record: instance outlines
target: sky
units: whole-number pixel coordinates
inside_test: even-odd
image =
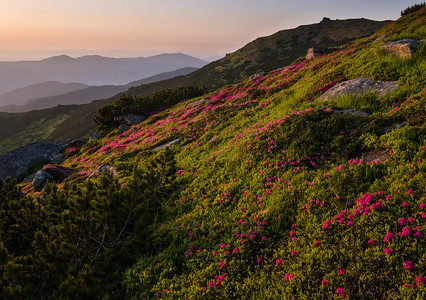
[[[270,35],[280,30],[294,28],[300,25],[318,23],[325,17],[333,19],[364,18],[375,20],[394,20],[400,17],[400,12],[409,6],[423,1],[397,0],[300,0],[295,1],[283,0],[105,0],[3,0],[0,15],[0,61],[13,60],[39,59],[61,54],[65,54],[75,57],[88,54],[96,54],[115,57],[131,57],[180,52],[206,59],[219,57],[236,50],[258,37]]]

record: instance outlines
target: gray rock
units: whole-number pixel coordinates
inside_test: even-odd
[[[380,128],[380,132],[381,134],[385,134],[391,132],[395,130],[399,130],[403,128],[407,125],[407,122],[403,122],[403,123],[394,124],[389,126],[387,126]]]
[[[333,111],[337,114],[348,114],[353,116],[366,117],[370,115],[370,114],[366,112],[361,110],[349,109],[346,109],[342,110],[335,110]]]
[[[33,173],[24,178],[22,182],[32,182],[35,176],[35,173]]]
[[[318,99],[322,101],[333,98],[349,95],[354,95],[354,96],[372,92],[380,96],[381,96],[396,90],[398,87],[397,81],[376,81],[372,79],[364,77],[358,78],[342,82],[337,84],[328,90],[322,95]]]
[[[36,173],[34,178],[32,182],[33,187],[36,192],[38,192],[42,191],[46,184],[53,181],[53,176],[49,174],[49,173],[42,169]]]
[[[135,125],[139,124],[145,120],[145,117],[141,115],[129,114],[125,116],[124,117],[124,121],[129,125]]]
[[[418,48],[422,42],[422,41],[417,40],[413,39],[401,39],[403,40],[393,41],[382,44],[381,49],[383,51],[391,54],[398,57],[403,58],[411,59]]]
[[[129,127],[124,125],[120,125],[118,128],[119,133],[121,134],[125,132],[130,129]]]
[[[204,98],[190,103],[188,104],[191,106],[195,106],[200,104],[206,101],[208,99]]]
[[[69,143],[65,145],[65,149],[76,147],[80,147],[84,145],[85,144],[85,140],[81,139],[76,139],[78,140],[74,140]]]
[[[24,179],[35,166],[42,163],[50,163],[54,160],[56,156],[61,154],[64,149],[65,144],[54,142],[40,142],[38,143],[34,143],[17,149],[0,156],[0,179],[3,180],[8,176],[12,178],[20,180]]]
[[[103,164],[94,171],[90,174],[88,178],[90,178],[105,171],[110,173],[111,175],[116,176],[118,175],[118,173],[112,166],[105,164]]]
[[[310,59],[323,55],[327,50],[327,48],[321,47],[320,47],[314,46],[316,47],[309,48],[307,52],[306,59]]]
[[[90,141],[99,139],[101,137],[99,136],[100,132],[98,129],[97,131],[92,134],[89,138]]]
[[[373,41],[373,44],[377,43],[390,37],[388,36],[390,35],[384,35],[377,38],[377,39]]]
[[[170,142],[163,144],[151,150],[156,151],[157,151],[165,148],[172,145],[178,144],[180,143],[180,139],[175,139],[177,140],[174,140]]]
[[[61,153],[60,154],[54,155],[51,160],[50,163],[54,164],[58,164],[62,162],[65,158],[65,154]]]

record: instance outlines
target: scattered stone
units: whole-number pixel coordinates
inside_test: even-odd
[[[388,154],[387,154],[384,152],[370,152],[363,155],[362,159],[366,162],[385,162],[388,158]]]
[[[153,149],[153,151],[157,151],[172,145],[178,144],[180,143],[180,139],[177,139],[172,141],[159,146]]]
[[[77,147],[81,147],[85,144],[85,140],[81,139],[76,139],[78,140],[74,140],[69,143],[65,145],[65,149]]]
[[[0,156],[0,179],[3,180],[8,176],[17,180],[21,180],[28,176],[31,169],[40,164],[45,163],[51,163],[62,153],[65,148],[63,143],[53,142],[41,142],[37,143],[34,143],[17,149]]]
[[[337,84],[328,90],[322,95],[319,98],[320,101],[329,100],[327,99],[334,98],[349,95],[355,95],[353,96],[364,94],[369,92],[373,92],[379,96],[382,96],[386,94],[396,90],[398,87],[398,81],[377,81],[369,78],[363,77],[358,78],[342,82]]]
[[[361,110],[349,109],[346,109],[342,110],[335,110],[333,111],[337,114],[348,114],[352,116],[366,117],[370,115],[370,114],[366,112]]]
[[[322,47],[315,46],[313,47],[308,49],[306,57],[306,59],[311,59],[322,55],[329,49]]]
[[[125,132],[131,128],[125,125],[120,125],[118,128],[119,133],[121,134]]]
[[[403,58],[412,59],[414,54],[420,45],[423,41],[421,41],[413,39],[401,39],[403,40],[393,41],[382,44],[381,49],[383,51],[391,54],[396,56],[400,58]]]
[[[380,128],[380,132],[381,134],[385,134],[391,132],[395,130],[399,130],[403,128],[407,125],[407,122],[403,122],[403,123],[394,124],[389,126],[387,126]]]
[[[98,130],[92,134],[89,138],[90,141],[95,140],[101,139],[100,138],[100,131]]]
[[[118,175],[118,173],[112,166],[105,164],[103,164],[99,167],[89,175],[88,179],[92,177],[105,171],[110,173],[111,175],[116,176]]]
[[[124,117],[124,121],[129,125],[135,125],[139,124],[145,120],[145,117],[141,115],[129,114],[125,116]]]
[[[379,42],[388,38],[389,38],[389,35],[384,35],[377,38],[377,39],[373,41],[373,44],[375,44]]]
[[[32,182],[33,187],[36,192],[38,192],[42,191],[45,186],[48,182],[53,182],[53,176],[49,174],[49,173],[42,169],[36,173],[34,178]]]
[[[32,182],[35,176],[35,173],[33,173],[24,178],[22,182],[28,183],[26,182]]]
[[[124,119],[123,116],[114,116],[114,122],[118,123],[122,123]]]
[[[190,103],[188,104],[191,106],[195,106],[200,104],[206,101],[208,99],[204,98]]]

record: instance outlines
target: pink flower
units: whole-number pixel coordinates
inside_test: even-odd
[[[413,194],[413,190],[410,189],[406,192],[409,194]]]
[[[288,272],[285,276],[285,280],[287,281],[291,279],[293,276],[294,278],[294,274],[290,274]]]
[[[347,224],[347,226],[352,226],[353,225],[353,221],[348,221]]]
[[[377,210],[382,209],[382,204],[379,202],[376,203],[371,205],[371,207],[372,209]]]
[[[291,231],[290,233],[290,237],[291,237],[295,236],[295,232]]]
[[[384,254],[387,254],[392,255],[392,249],[390,248],[386,248],[383,250]]]
[[[398,235],[403,236],[410,236],[411,232],[411,228],[407,227],[405,227],[401,230],[403,231]]]
[[[403,265],[404,268],[408,270],[413,270],[414,266],[412,262],[410,261],[405,261]]]
[[[266,240],[266,236],[263,236],[261,239],[262,242]]]
[[[233,251],[233,253],[237,253],[238,252],[238,248],[234,248]]]
[[[375,240],[374,239],[370,239],[368,243],[369,244],[371,244],[375,242]]]
[[[319,246],[321,244],[320,241],[318,241],[318,240],[314,242],[314,246]]]
[[[339,275],[343,275],[346,274],[346,269],[340,269],[338,273]]]
[[[387,243],[389,243],[390,240],[393,239],[394,236],[392,232],[388,232],[385,236],[384,238],[384,242]]]
[[[293,256],[297,255],[297,251],[293,251],[291,252],[292,256]]]
[[[419,208],[422,209],[426,209],[426,203],[421,203],[423,204],[420,204]]]
[[[404,208],[408,208],[409,206],[409,204],[405,202],[404,201],[402,205]]]
[[[282,259],[276,259],[276,265],[281,265],[282,263]]]
[[[422,238],[422,233],[420,232],[416,232],[414,235],[414,237],[418,239]]]
[[[346,293],[343,288],[339,287],[336,289],[336,293],[341,295],[339,296],[342,298],[346,296]]]
[[[328,285],[329,284],[325,279],[323,280],[322,281],[321,285]]]
[[[220,262],[220,268],[223,268],[225,266],[225,262],[221,261],[223,262]]]
[[[160,294],[155,294],[155,298],[160,298],[161,297]]]
[[[408,220],[408,222],[413,223],[415,221],[413,217],[409,217]]]
[[[331,221],[330,220],[326,220],[324,225],[323,226],[324,231],[325,229],[329,229],[329,227],[331,223]]]
[[[401,226],[405,226],[406,224],[406,220],[404,218],[400,218],[399,217],[398,222]]]
[[[260,258],[257,259],[257,264],[261,264],[260,263],[262,259]]]

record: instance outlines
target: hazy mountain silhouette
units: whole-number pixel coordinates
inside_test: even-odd
[[[68,93],[76,90],[80,90],[88,87],[88,85],[80,83],[64,83],[56,81],[50,81],[42,83],[36,84],[13,90],[1,96],[0,97],[0,106],[13,104],[16,105],[22,105],[32,99],[36,99],[42,97],[46,97],[58,95]]]
[[[89,103],[94,100],[108,98],[125,91],[134,86],[138,86],[140,85],[173,78],[177,76],[189,74],[198,68],[188,67],[187,68],[183,68],[173,71],[159,74],[135,81],[129,83],[125,85],[115,85],[91,86],[81,85],[83,88],[46,97],[42,97],[28,101],[22,105],[6,105],[0,107],[0,111],[13,113],[20,112],[25,112],[33,110],[45,109],[59,105],[80,104]],[[20,89],[15,91],[24,90],[29,93],[25,95],[31,95],[32,87],[42,86],[45,84],[40,84]],[[57,83],[62,85],[69,86],[61,83]],[[0,104],[2,100],[0,97]],[[21,95],[25,96],[22,92]]]
[[[75,82],[82,83],[89,85],[123,85],[135,80],[186,67],[194,67],[198,68],[204,66],[207,62],[191,56],[180,53],[162,54],[150,57],[128,58],[110,58],[96,55],[84,56],[78,58],[74,58],[65,55],[57,56],[38,61],[0,62],[0,94],[4,94],[12,90],[43,82],[52,81],[57,81],[65,83]]]

